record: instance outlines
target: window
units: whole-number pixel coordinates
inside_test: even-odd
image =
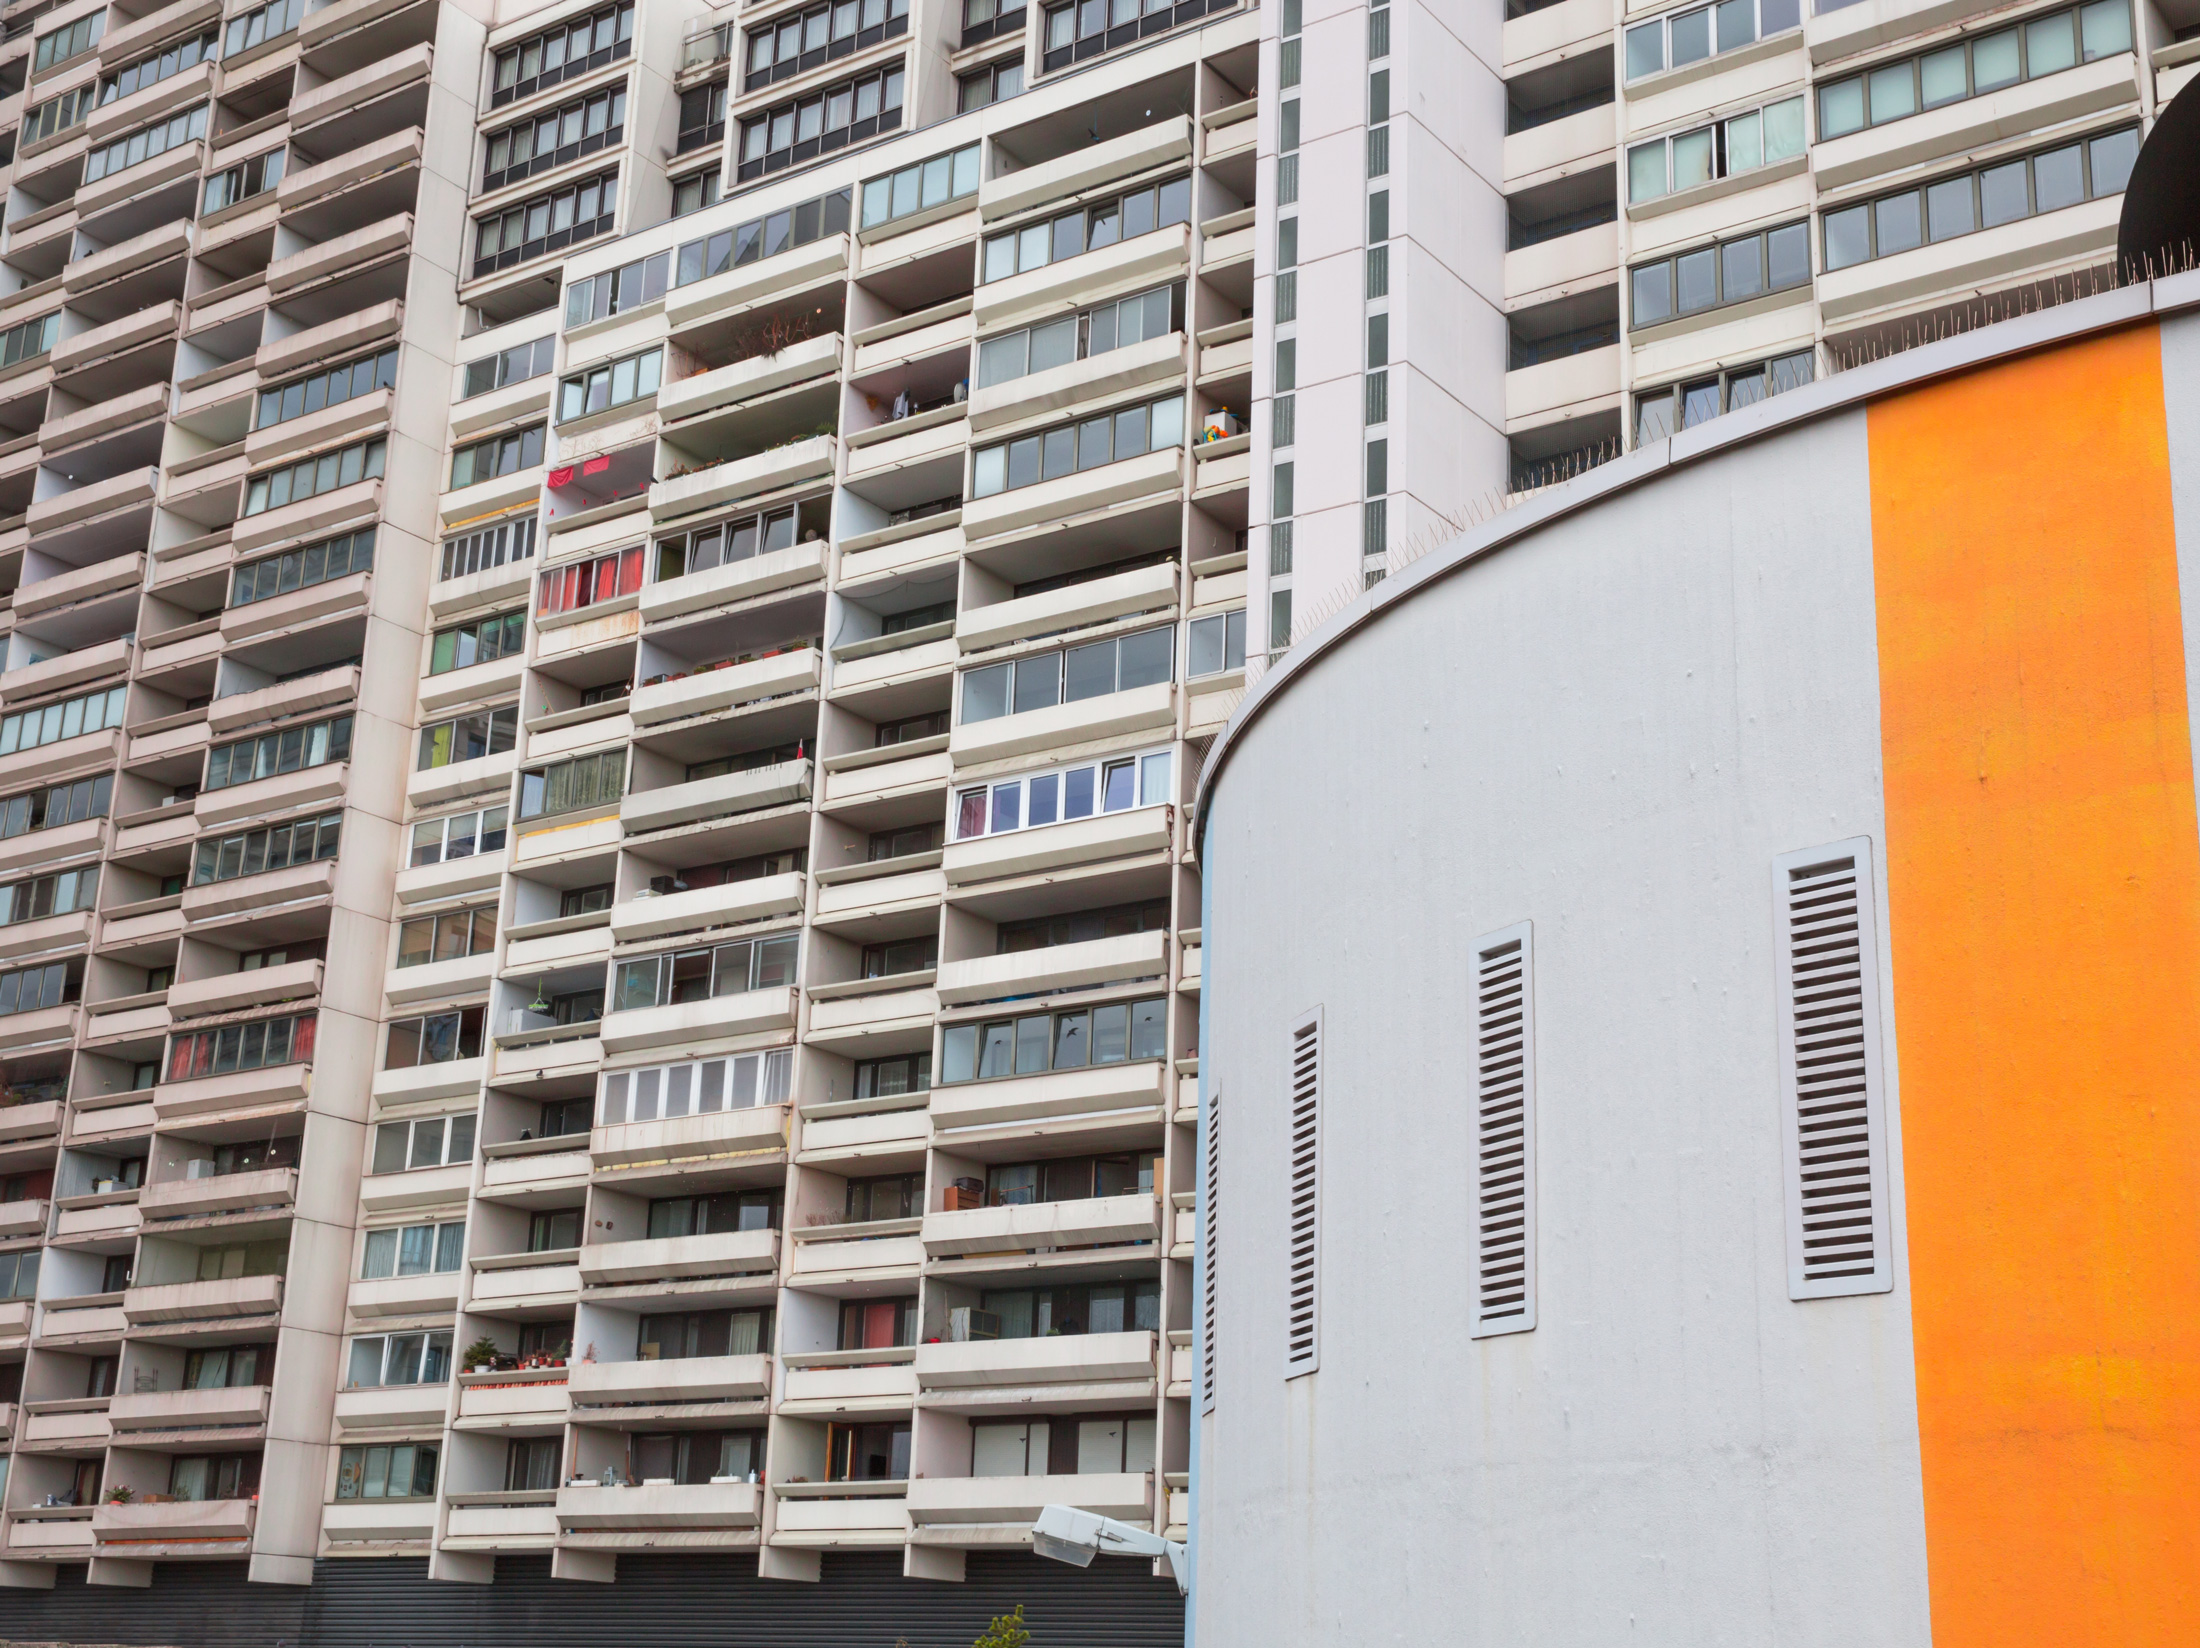
[[[1472,1335],[1476,1337],[1530,1330],[1535,1326],[1535,1121],[1531,927],[1525,923],[1487,936],[1476,944],[1475,1050],[1476,1276]]]
[[[744,90],[750,92],[907,33],[909,0],[828,0],[800,11],[782,13],[774,22],[746,34]]]
[[[29,1298],[35,1296],[42,1254],[38,1248],[25,1251],[0,1254],[0,1298]]]
[[[201,215],[210,215],[275,188],[284,175],[287,149],[276,148],[252,157],[209,178],[203,188]]]
[[[862,227],[867,230],[977,192],[981,162],[981,145],[973,145],[918,162],[886,175],[866,180],[862,187]]]
[[[649,1205],[647,1229],[649,1239],[667,1238],[780,1228],[780,1195],[776,1190],[731,1191],[654,1200]]]
[[[302,15],[304,0],[270,0],[270,3],[230,19],[226,29],[222,56],[229,59],[295,30]]]
[[[1178,395],[1085,418],[1007,442],[975,449],[972,465],[972,497],[981,498],[1154,452],[1181,446],[1183,439],[1183,397]]]
[[[318,372],[279,387],[259,391],[254,427],[265,428],[375,391],[394,387],[399,350],[392,346],[372,355]]]
[[[1023,61],[1021,56],[1002,60],[958,77],[958,112],[966,113],[1019,95],[1023,89]]]
[[[641,1316],[636,1350],[639,1360],[662,1360],[769,1353],[773,1346],[773,1311],[768,1308]]]
[[[676,180],[673,186],[673,218],[689,215],[718,203],[722,195],[722,172],[714,167],[708,171]]]
[[[1820,84],[1816,96],[1822,141],[1980,95],[2132,49],[2131,19],[2127,0],[2098,0],[2073,10],[2060,11],[1871,68],[1863,73]]]
[[[543,461],[545,426],[537,425],[490,438],[455,449],[452,459],[450,489],[457,490],[537,466]]]
[[[97,778],[85,779],[19,795],[0,801],[0,839],[7,839],[43,829],[59,827],[108,814],[114,776],[105,773]]]
[[[794,984],[798,935],[789,935],[675,952],[620,963],[617,968],[612,1011],[627,1011],[702,1000],[772,988],[784,988]]]
[[[944,827],[936,822],[875,832],[870,836],[868,844],[868,861],[875,862],[938,850],[944,845]]]
[[[610,911],[614,901],[613,884],[605,883],[594,886],[563,891],[560,898],[559,917],[563,919]]]
[[[851,190],[841,189],[685,244],[677,248],[674,285],[684,285],[786,252],[824,237],[846,232],[850,222]]]
[[[886,131],[898,130],[902,122],[903,70],[899,65],[850,80],[776,107],[742,122],[737,172],[738,181],[746,181]]]
[[[987,1170],[985,1198],[989,1206],[1029,1205],[1153,1193],[1158,1153],[1135,1152],[1061,1158],[1047,1161],[991,1165]],[[1064,1319],[1055,1330],[1061,1332],[1083,1331]]]
[[[53,963],[46,966],[0,974],[0,1016],[36,1011],[61,1005],[77,999],[81,986],[81,976],[66,963]]]
[[[917,1218],[923,1214],[924,1176],[920,1172],[847,1181],[845,1221],[854,1223]],[[848,1311],[862,1311],[860,1303],[843,1306],[842,1348],[870,1348],[873,1342],[859,1337],[851,1343],[847,1331]],[[890,1346],[906,1342],[897,1336],[876,1341]],[[894,1302],[898,1306],[914,1305],[914,1300]]]
[[[443,542],[440,577],[445,580],[467,576],[515,561],[534,557],[538,518],[530,514]]]
[[[518,708],[516,704],[459,715],[450,720],[421,727],[416,770],[429,770],[507,752],[514,749]]]
[[[96,899],[99,871],[97,864],[80,869],[38,877],[0,887],[0,927],[93,908]]]
[[[856,1064],[856,1097],[860,1099],[883,1099],[898,1098],[905,1093],[929,1093],[932,1089],[932,1054],[927,1051],[922,1053],[901,1053],[889,1059],[857,1059]]]
[[[0,717],[0,756],[122,726],[126,688],[117,687]]]
[[[1184,286],[1180,283],[1161,287],[1039,325],[983,341],[979,346],[977,386],[983,388],[1183,330],[1184,320]]]
[[[474,276],[479,277],[582,242],[613,230],[617,205],[618,175],[615,167],[595,177],[548,191],[475,221]]]
[[[420,1224],[366,1231],[360,1276],[364,1279],[456,1272],[460,1267],[466,1224],[462,1221]],[[399,1171],[399,1167],[383,1167],[382,1133],[397,1133],[393,1154],[405,1150],[404,1124],[389,1124],[378,1130],[375,1172]],[[470,1136],[472,1117],[453,1118],[453,1123],[464,1123]],[[471,1148],[470,1139],[458,1159],[467,1159]],[[440,1131],[444,1125],[440,1119],[431,1124]]]
[[[210,29],[202,35],[172,43],[164,50],[135,61],[116,73],[101,76],[97,99],[101,107],[159,83],[204,61],[212,61],[216,55],[217,33]]]
[[[515,611],[436,631],[431,641],[429,675],[434,675],[520,654],[525,642],[525,612]]]
[[[1808,284],[1811,273],[1807,226],[1798,222],[1631,268],[1631,328],[1638,329],[1674,318]]]
[[[1232,8],[1239,0],[1179,0],[1172,6],[1169,0],[1078,0],[1046,10],[1042,69],[1049,74],[1069,64],[1119,48],[1193,20],[1205,14]]]
[[[939,711],[881,723],[874,728],[874,747],[880,748],[946,735],[949,729],[947,711]],[[929,848],[909,848],[908,851],[923,851]],[[940,843],[936,838],[930,844],[937,847]]]
[[[1731,410],[1735,410],[1813,381],[1815,356],[1809,350],[1723,371],[1636,397],[1636,442],[1638,446]]]
[[[65,91],[58,97],[51,97],[25,114],[16,138],[18,149],[26,149],[51,137],[57,137],[92,112],[92,87],[80,86],[73,91]]]
[[[248,480],[244,513],[249,516],[383,475],[386,442],[379,437],[311,457]]]
[[[57,337],[58,312],[21,323],[0,334],[0,368],[10,367],[49,353]]]
[[[604,1074],[599,1104],[599,1125],[611,1126],[763,1105],[784,1103],[790,1091],[792,1050],[780,1049],[767,1052]]]
[[[1629,82],[1669,68],[1678,69],[1799,26],[1801,21],[1799,0],[1716,0],[1715,4],[1675,13],[1625,31],[1625,77]]]
[[[340,1447],[336,1497],[340,1501],[360,1499],[433,1499],[439,1458],[437,1445],[426,1443],[400,1443],[384,1445],[349,1445]]]
[[[589,1133],[592,1125],[592,1104],[586,1097],[548,1101],[541,1106],[537,1136],[547,1138]]]
[[[567,287],[564,325],[569,328],[631,311],[664,296],[671,259],[670,253],[660,253],[602,273],[576,280]]]
[[[795,505],[723,521],[656,542],[656,581],[660,582],[793,547],[796,537],[798,513]]]
[[[1320,1231],[1319,1187],[1322,1009],[1317,1007],[1292,1023],[1289,1044],[1289,1167],[1287,1206],[1290,1236],[1287,1253],[1286,1324],[1286,1378],[1313,1372],[1318,1368],[1318,1291]]]
[[[317,1015],[309,1014],[258,1021],[172,1037],[164,1080],[172,1082],[253,1069],[312,1062]]]
[[[260,1478],[260,1456],[256,1454],[228,1454],[215,1456],[179,1456],[172,1458],[169,1491],[172,1500],[193,1502],[242,1500],[256,1497]]]
[[[474,1151],[477,1118],[471,1112],[447,1117],[440,1116],[380,1124],[376,1128],[371,1173],[384,1174],[432,1168],[470,1160]],[[463,1242],[463,1225],[443,1227],[460,1233],[435,1239],[450,1244],[453,1269],[456,1264],[457,1249]],[[370,1246],[373,1233],[391,1237],[387,1252],[396,1256],[400,1251],[395,1239],[403,1232],[371,1233],[367,1265],[373,1266],[378,1249]],[[363,1274],[414,1274],[410,1271],[377,1272],[370,1268]],[[422,1261],[435,1269],[446,1268],[431,1258]],[[415,1226],[416,1231],[438,1229],[433,1226]],[[412,1237],[413,1244],[428,1240],[424,1237]],[[428,1254],[430,1249],[416,1247],[417,1253]],[[397,1027],[392,1025],[394,1048]],[[437,1062],[423,1057],[422,1063]]]
[[[663,354],[661,346],[566,378],[561,383],[558,421],[564,423],[656,395],[661,377]]]
[[[489,954],[494,950],[497,931],[497,905],[491,905],[410,919],[400,923],[396,965],[401,968]]]
[[[905,1422],[853,1423],[828,1422],[827,1429],[827,1453],[826,1476],[827,1481],[906,1481],[910,1473],[911,1425]]]
[[[1628,199],[1641,202],[1803,155],[1805,148],[1803,98],[1798,96],[1714,123],[1633,146],[1628,150]]]
[[[1156,998],[946,1027],[942,1035],[942,1085],[1166,1057],[1166,998]]]
[[[1190,178],[1180,177],[987,237],[984,243],[983,280],[999,280],[1189,220],[1191,199]]]
[[[198,841],[192,867],[192,885],[197,886],[336,857],[338,849],[342,813],[332,813],[325,816]]]
[[[2127,128],[2009,160],[1822,215],[1825,267],[1830,271],[2032,216],[2122,191],[2140,146],[2137,128]]]
[[[461,398],[467,399],[548,373],[553,365],[555,339],[547,336],[528,343],[523,343],[467,364]]]
[[[348,1388],[445,1384],[449,1379],[452,1349],[452,1329],[355,1337],[350,1347],[347,1377]]]
[[[409,864],[416,867],[501,851],[506,841],[508,809],[504,805],[416,823],[412,830]]]
[[[537,612],[543,616],[571,612],[640,592],[643,583],[644,549],[638,544],[595,558],[571,562],[544,570],[539,579]]]
[[[587,808],[612,807],[623,796],[626,758],[624,749],[614,749],[555,763],[537,771],[522,772],[519,817],[529,819]]]
[[[1022,0],[1014,0],[1005,4],[1000,0],[962,0],[961,47],[967,47],[1024,28],[1028,10]]]
[[[376,530],[370,526],[351,534],[240,565],[232,574],[229,605],[235,608],[372,569]]]
[[[884,978],[933,969],[937,964],[937,938],[935,934],[866,945],[863,950],[861,976],[867,979]]]
[[[629,1474],[634,1483],[669,1482],[680,1484],[705,1484],[715,1481],[756,1481],[764,1463],[765,1437],[763,1431],[684,1431],[673,1433],[634,1435],[630,1445]]]
[[[632,0],[624,4],[605,8],[558,26],[496,54],[492,87],[492,107],[499,107],[627,57],[631,52],[634,18]]]
[[[349,758],[353,718],[345,715],[215,747],[209,753],[204,789],[216,790]]]
[[[1782,856],[1773,865],[1776,913],[1776,986],[1780,1040],[1789,1291],[1795,1300],[1888,1291],[1892,1286],[1885,1118],[1883,1114],[1874,879],[1869,837]]]
[[[83,186],[136,166],[184,144],[205,137],[208,106],[202,105],[88,151],[84,163]]]
[[[623,143],[627,94],[623,84],[571,101],[491,134],[485,144],[481,191],[491,192]]]
[[[38,38],[34,46],[33,74],[41,74],[82,54],[100,39],[104,31],[105,13],[103,9],[88,16],[79,18],[63,28]]]
[[[1159,1280],[1136,1280],[1093,1286],[983,1290],[980,1307],[971,1314],[969,1331],[972,1338],[1019,1339],[1159,1329],[1160,1323]]]
[[[537,1438],[514,1438],[508,1444],[505,1490],[509,1492],[546,1491],[556,1488],[563,1449],[562,1438],[552,1436]]]
[[[388,1071],[474,1058],[481,1056],[484,1008],[478,1006],[391,1022],[389,1029],[384,1066]]]
[[[1099,760],[964,789],[957,793],[954,814],[956,840],[964,840],[1174,800],[1170,782],[1171,752],[1162,750]]]
[[[1161,627],[1053,652],[1039,653],[1008,663],[965,672],[962,679],[962,725],[1169,681],[1171,675],[1174,629]],[[1086,816],[1065,810],[1064,817]]]
[[[1187,678],[1191,679],[1226,671],[1243,669],[1245,661],[1245,611],[1240,609],[1228,613],[1194,619],[1188,624],[1188,645]]]
[[[684,154],[721,143],[724,137],[727,105],[727,84],[722,81],[693,88],[681,94],[675,153]]]

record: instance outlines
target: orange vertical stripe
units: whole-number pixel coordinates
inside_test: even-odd
[[[1934,1643],[1941,1647],[2200,1644],[2200,867],[2158,333],[2150,325],[2034,355],[1887,399],[1869,413],[1899,1095]]]

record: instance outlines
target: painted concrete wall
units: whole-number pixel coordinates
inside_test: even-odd
[[[1677,470],[1432,586],[1318,664],[1251,725],[1211,803],[1207,1079],[1226,1117],[1217,1413],[1202,1444],[1201,1647],[1420,1636],[1460,1643],[1924,1643],[1929,1629],[1907,1292],[1796,1304],[1788,1300],[1773,964],[1773,857],[1853,835],[1883,839],[1865,418],[1852,410],[1758,444],[1742,460]],[[1525,919],[1534,923],[1539,1072],[1539,1326],[1525,1336],[1469,1339],[1471,943]],[[1320,1372],[1283,1379],[1284,1054],[1290,1017],[1319,1002],[1327,1013]],[[1903,1247],[1899,1147],[1893,1164],[1898,1254]]]

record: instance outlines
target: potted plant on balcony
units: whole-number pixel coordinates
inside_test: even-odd
[[[498,1346],[485,1334],[467,1347],[462,1360],[468,1371],[478,1373],[492,1371],[499,1355]]]
[[[108,1488],[105,1496],[107,1503],[118,1506],[131,1504],[136,1498],[136,1491],[127,1484],[116,1484]]]

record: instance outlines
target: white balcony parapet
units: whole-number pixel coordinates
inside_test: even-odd
[[[1102,984],[1161,977],[1166,969],[1166,934],[1156,931],[945,962],[938,969],[937,991],[943,1004],[958,1005]]]
[[[1132,1195],[925,1213],[921,1236],[926,1252],[934,1257],[1069,1247],[1155,1242],[1161,1234],[1160,1209],[1152,1194]]]
[[[577,1406],[685,1401],[759,1400],[769,1395],[772,1379],[772,1357],[762,1354],[582,1363],[570,1367],[572,1400]]]
[[[1118,1332],[1059,1335],[1037,1338],[930,1343],[919,1346],[915,1369],[920,1387],[927,1390],[975,1387],[1011,1387],[1149,1379],[1155,1377],[1157,1335],[1151,1329]]]
[[[583,1284],[616,1285],[651,1281],[663,1278],[769,1274],[778,1268],[779,1231],[764,1229],[592,1244],[581,1249],[580,1271]]]

